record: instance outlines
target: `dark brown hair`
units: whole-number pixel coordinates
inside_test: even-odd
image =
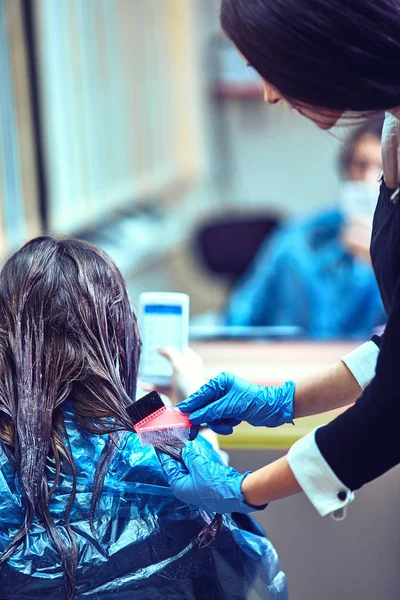
[[[96,247],[79,240],[44,236],[30,241],[9,259],[0,275],[0,438],[19,475],[24,492],[26,507],[24,522],[1,556],[0,565],[10,557],[29,530],[35,515],[40,518],[60,556],[64,571],[68,599],[74,598],[74,578],[78,557],[77,543],[69,523],[69,513],[75,496],[76,480],[74,462],[64,421],[62,405],[67,398],[71,399],[74,412],[80,425],[93,434],[110,434],[96,468],[91,509],[91,524],[107,470],[116,452],[112,433],[133,428],[125,409],[135,398],[140,343],[136,319],[131,309],[123,277],[108,256]],[[72,471],[74,483],[65,514],[65,525],[69,538],[68,543],[58,530],[50,513],[49,503],[64,465]],[[46,473],[46,463],[50,458],[56,462],[56,478],[50,489]]]
[[[345,111],[379,111],[400,105],[400,2],[391,0],[222,0],[221,13],[221,22],[223,30],[262,78],[276,88],[284,97],[295,105]]]

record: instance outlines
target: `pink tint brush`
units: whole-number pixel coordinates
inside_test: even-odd
[[[151,445],[156,449],[157,454],[164,452],[184,465],[182,457],[182,451],[186,442],[195,439],[200,427],[191,424],[187,416],[175,408],[165,406],[159,394],[154,391],[136,401],[126,409],[133,423],[134,429],[138,435],[143,447]],[[216,514],[211,521],[206,520],[206,525],[197,536],[198,546],[202,548],[212,544],[221,531],[223,522],[221,515]]]
[[[132,421],[141,443],[143,447],[151,445],[156,446],[177,444],[179,442],[184,443],[195,438],[198,431],[198,427],[192,425],[187,416],[175,408],[165,406],[158,392],[153,391],[138,400],[128,407],[127,411]]]

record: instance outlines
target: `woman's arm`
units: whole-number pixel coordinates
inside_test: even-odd
[[[259,506],[299,493],[302,489],[295,478],[285,456],[270,464],[248,475],[242,482],[241,489],[246,503],[253,506]]]
[[[297,382],[288,381],[279,386],[262,386],[250,383],[228,372],[224,372],[212,379],[178,406],[180,410],[188,414],[192,423],[199,425],[207,423],[217,432],[225,435],[232,433],[233,427],[244,420],[255,426],[275,427],[286,423],[290,423],[296,418],[319,413],[342,407],[353,403],[374,376],[377,357],[379,353],[378,342],[370,341],[358,347],[331,367]]]
[[[363,344],[345,356],[336,364],[312,376],[297,382],[294,400],[294,418],[302,417],[323,412],[353,404],[374,377],[381,339],[375,335],[372,340]]]
[[[400,351],[400,301],[387,325],[374,379],[354,405],[328,425],[320,428],[294,444],[287,456],[254,472],[243,476],[231,469],[201,461],[192,449],[187,448],[186,469],[172,465],[168,477],[176,495],[190,504],[203,505],[206,499],[208,509],[218,512],[222,506],[228,513],[232,510],[243,512],[262,507],[267,503],[304,491],[321,515],[335,512],[340,514],[345,506],[354,499],[353,491],[381,474],[400,462],[400,447],[397,429],[400,418],[400,407],[397,376]],[[307,383],[300,391],[308,401],[309,405],[313,405],[313,389],[320,383]],[[322,378],[322,386],[330,380]],[[333,378],[332,389],[336,389]]]
[[[319,512],[325,514],[344,506],[354,498],[353,491],[379,476],[400,462],[400,445],[398,441],[398,423],[400,419],[399,384],[398,380],[400,349],[400,286],[382,341],[376,369],[376,375],[355,404],[329,424],[318,429],[295,444],[290,451],[289,455],[247,476],[242,483],[242,492],[247,504],[265,503],[297,493],[303,489]],[[313,406],[313,395],[319,384],[311,382],[300,388],[300,401],[305,401],[306,410]]]
[[[362,390],[358,382],[352,373],[341,360],[338,363],[320,372],[296,382],[296,387],[294,399],[294,418],[298,418],[324,412],[349,405],[355,402],[360,395]]]

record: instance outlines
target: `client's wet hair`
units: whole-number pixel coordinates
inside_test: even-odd
[[[110,434],[96,468],[91,508],[91,523],[101,493],[106,472],[117,450],[113,437],[115,432],[133,429],[125,409],[135,398],[140,342],[136,319],[131,309],[123,277],[109,257],[99,249],[82,241],[44,236],[31,240],[7,261],[0,275],[0,438],[19,475],[25,498],[25,519],[20,528],[0,557],[0,565],[11,556],[30,528],[35,515],[40,518],[60,556],[64,571],[68,600],[74,597],[74,579],[78,558],[78,545],[69,523],[69,513],[75,498],[76,479],[74,462],[64,421],[62,404],[69,397],[73,403],[73,409],[81,427],[94,434]],[[49,504],[64,464],[71,470],[74,482],[64,517],[69,543],[60,533],[50,513]],[[56,479],[50,489],[45,466],[50,459],[56,467]]]

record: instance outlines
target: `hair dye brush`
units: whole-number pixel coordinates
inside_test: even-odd
[[[199,427],[191,424],[187,416],[175,408],[165,406],[158,392],[154,391],[136,401],[126,409],[133,423],[134,429],[138,435],[143,447],[151,445],[155,448],[157,453],[164,452],[184,465],[182,454],[186,441],[192,440],[198,435]],[[222,515],[216,514],[210,522],[206,519],[206,525],[200,532],[197,537],[199,547],[203,548],[211,544],[219,534],[222,528]]]
[[[175,408],[169,406],[165,406],[158,392],[153,391],[128,406],[127,411],[134,425],[134,429],[138,435],[141,443],[143,447],[151,445],[158,447],[165,445],[170,445],[177,446],[181,449],[186,441],[194,439],[198,432],[198,427],[191,424],[187,416]]]

